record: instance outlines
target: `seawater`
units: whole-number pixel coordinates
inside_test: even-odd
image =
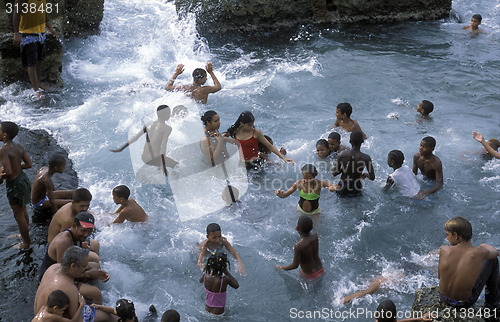
[[[48,130],[69,153],[82,186],[90,189],[94,197],[90,208],[98,218],[102,265],[112,277],[102,288],[105,304],[112,306],[119,297],[134,300],[139,317],[145,316],[151,303],[161,312],[171,307],[179,311],[184,321],[202,321],[215,319],[204,312],[203,286],[197,281],[201,274],[196,265],[197,243],[204,238],[207,223],[219,222],[224,234],[241,254],[248,272],[247,276],[236,275],[241,288],[228,290],[227,317],[240,321],[286,321],[311,311],[334,312],[323,316],[333,321],[373,321],[365,316],[342,318],[339,314],[351,310],[371,312],[385,297],[393,300],[401,311],[410,310],[417,287],[437,285],[437,257],[427,253],[444,244],[443,222],[459,214],[473,222],[475,244],[486,242],[499,248],[498,223],[499,216],[500,168],[499,160],[485,161],[480,157],[481,146],[470,137],[473,130],[480,130],[487,138],[500,136],[499,127],[500,42],[499,5],[492,0],[453,1],[454,19],[374,25],[301,26],[266,39],[233,35],[201,36],[196,32],[193,16],[179,21],[171,1],[105,1],[105,13],[100,35],[66,41],[63,74],[65,88],[42,101],[32,101],[28,86],[18,83],[1,87],[0,119],[15,121],[26,128]],[[172,131],[167,150],[175,157],[186,146],[196,145],[203,133],[199,117],[205,110],[214,109],[221,115],[222,129],[229,127],[243,110],[251,110],[256,118],[255,126],[288,150],[288,156],[296,160],[296,167],[279,163],[264,174],[249,177],[248,189],[238,207],[225,208],[188,220],[180,219],[172,186],[164,184],[143,184],[135,178],[133,159],[129,151],[110,153],[153,118],[157,105],[185,105],[189,112],[185,118],[171,118]],[[318,165],[321,179],[336,181],[314,155],[316,140],[327,136],[334,121],[335,105],[345,101],[352,103],[354,117],[369,137],[361,149],[375,161],[376,181],[366,183],[363,198],[341,199],[325,190],[321,198],[321,213],[317,229],[320,240],[320,256],[327,273],[318,283],[303,283],[297,271],[275,272],[274,265],[291,263],[298,235],[294,228],[299,215],[296,210],[297,194],[281,200],[274,195],[275,189],[285,189],[300,176],[299,165],[308,162]],[[35,272],[45,250],[42,227],[32,225],[32,234],[38,237],[31,253],[19,253],[9,248],[13,241],[4,237],[18,230],[10,212],[3,214],[1,318],[6,321],[29,321],[32,317],[32,305],[37,286]],[[445,188],[421,202],[381,191],[390,170],[386,163],[387,153],[394,148],[403,151],[409,167],[421,139],[429,134],[437,139],[436,153],[443,162]],[[211,61],[224,89],[210,96],[207,106],[195,104],[181,93],[166,92],[163,88],[179,62],[187,66],[176,84],[191,83],[190,71]],[[133,196],[151,216],[149,223],[108,226],[115,208],[110,189],[119,184],[129,185]],[[371,278],[378,275],[390,276],[404,271],[406,277],[388,284],[378,292],[345,306],[339,304],[343,296],[367,286]],[[417,122],[416,105],[424,98],[436,104],[431,121]],[[482,13],[484,34],[473,36],[461,29],[474,13]],[[200,186],[192,185],[184,193],[193,197],[193,212],[203,212],[203,204],[213,201],[199,197]],[[200,161],[183,154],[181,166]],[[348,133],[342,132],[342,143],[348,145]],[[433,185],[418,178],[425,189]]]

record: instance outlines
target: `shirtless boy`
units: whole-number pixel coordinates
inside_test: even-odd
[[[124,185],[119,185],[114,188],[112,192],[113,197],[113,201],[121,206],[114,213],[119,215],[112,223],[122,223],[126,220],[133,222],[144,222],[148,220],[148,216],[140,205],[133,199],[129,198],[130,194],[130,191],[128,187]]]
[[[50,267],[43,276],[36,292],[34,304],[34,314],[38,313],[43,305],[47,304],[48,296],[55,290],[61,290],[69,297],[69,306],[64,315],[71,317],[74,316],[80,306],[80,293],[86,298],[91,299],[93,303],[102,304],[102,296],[100,290],[93,286],[83,283],[75,283],[75,279],[82,278],[89,260],[88,255],[86,250],[77,246],[72,246],[65,251],[61,264],[55,264]],[[99,310],[91,309],[85,304],[81,315],[84,322],[91,321],[99,322],[100,321],[108,321],[112,318],[107,314]],[[95,292],[97,296],[87,297],[86,295],[90,288],[91,293]],[[89,314],[95,316],[93,321],[89,316]]]
[[[212,223],[207,226],[207,231],[206,240],[199,244],[200,252],[197,263],[198,267],[202,268],[203,270],[205,266],[203,262],[204,258],[207,253],[214,253],[222,251],[222,248],[224,248],[228,251],[234,256],[237,261],[237,271],[241,274],[247,274],[241,258],[239,254],[229,242],[226,238],[221,236],[221,227],[216,223]]]
[[[436,181],[435,185],[432,189],[425,191],[421,190],[414,198],[423,199],[430,194],[434,193],[439,190],[443,187],[444,183],[441,160],[437,156],[433,154],[434,148],[435,150],[436,140],[432,137],[428,136],[423,138],[420,144],[419,152],[414,155],[413,162],[413,168],[412,170],[415,175],[417,175],[419,169],[426,178],[431,179]]]
[[[471,25],[463,27],[463,29],[468,30],[472,33],[476,34],[477,33],[483,32],[483,30],[479,29],[479,25],[481,24],[482,20],[482,16],[479,14],[474,14],[471,19],[470,24]]]
[[[29,219],[26,207],[30,202],[30,194],[31,186],[28,178],[22,169],[27,169],[32,167],[32,163],[30,158],[21,145],[12,141],[18,133],[19,129],[15,123],[11,122],[0,122],[0,141],[3,141],[3,145],[0,149],[0,184],[6,179],[7,198],[14,214],[23,242],[15,245],[16,248],[27,248],[31,243],[29,232]]]
[[[40,310],[32,320],[31,322],[77,322],[81,321],[82,311],[85,304],[85,300],[83,296],[79,295],[79,306],[71,319],[64,317],[65,312],[67,311],[69,307],[70,301],[68,297],[63,291],[59,290],[55,290],[49,294],[46,304],[40,308]]]
[[[206,104],[208,99],[208,94],[217,92],[221,89],[221,85],[214,73],[212,63],[208,62],[206,66],[206,71],[200,68],[195,69],[192,74],[193,78],[193,83],[189,85],[174,86],[174,83],[177,77],[184,72],[184,64],[178,64],[174,73],[171,78],[166,85],[165,89],[168,91],[182,91],[188,96],[192,98],[197,102],[204,104]],[[211,76],[215,86],[203,86],[207,80],[207,72]]]
[[[335,132],[331,132],[328,137],[327,142],[328,140],[328,145],[331,152],[331,156],[334,153],[335,157],[341,152],[348,149],[349,148],[341,144],[341,137],[339,133]]]
[[[363,188],[363,181],[366,177],[373,181],[375,177],[374,169],[372,163],[371,157],[367,154],[360,152],[361,145],[364,141],[362,132],[353,131],[350,136],[351,149],[344,151],[337,156],[337,161],[332,170],[334,176],[341,174],[340,182],[337,184],[341,187],[336,190],[337,194],[342,197],[349,197],[361,195]],[[366,167],[367,172],[363,172]]]
[[[313,280],[318,278],[324,274],[324,269],[318,254],[318,238],[317,233],[309,234],[313,227],[313,222],[310,216],[304,215],[299,218],[296,228],[301,238],[294,246],[294,255],[293,262],[286,266],[276,265],[276,270],[293,270],[300,266],[300,273],[302,277]]]
[[[56,154],[51,156],[48,167],[44,166],[36,173],[35,178],[33,182],[31,194],[31,202],[35,210],[41,211],[51,209],[53,214],[55,214],[59,208],[71,201],[73,190],[54,190],[54,186],[51,178],[56,173],[63,173],[66,165],[66,159],[61,155]]]
[[[487,141],[486,142],[482,133],[474,131],[473,130],[472,135],[474,139],[482,144],[484,148],[484,153],[487,157],[500,159],[500,152],[499,154],[498,149],[500,146],[500,142],[496,139],[491,139]]]
[[[336,108],[336,120],[332,128],[340,127],[348,132],[360,131],[363,135],[363,139],[367,138],[366,134],[363,132],[357,121],[350,118],[352,111],[352,106],[348,103],[339,103]]]
[[[497,257],[500,254],[496,248],[486,244],[482,244],[477,247],[473,246],[471,242],[472,234],[472,227],[469,221],[462,217],[456,217],[447,221],[444,226],[446,237],[451,246],[444,246],[440,248],[439,257],[438,272],[440,296],[442,300],[449,305],[459,308],[467,308],[472,306],[477,300],[484,286],[488,289],[485,294],[485,307],[491,310],[498,308],[498,292],[499,266]]]
[[[170,119],[171,112],[169,106],[165,105],[160,105],[157,109],[157,120],[146,126],[121,147],[117,149],[112,149],[111,152],[120,152],[122,151],[131,144],[138,140],[142,135],[146,134],[146,143],[145,143],[142,155],[142,160],[146,165],[155,166],[161,168],[166,176],[167,174],[166,167],[174,167],[179,163],[174,160],[166,156],[166,149],[169,137],[172,131],[172,127],[164,123]]]

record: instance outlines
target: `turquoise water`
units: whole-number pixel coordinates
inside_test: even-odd
[[[33,102],[24,83],[1,87],[0,116],[27,127],[47,129],[68,150],[83,187],[89,188],[94,197],[91,208],[98,218],[103,265],[113,278],[101,287],[107,305],[123,297],[132,299],[141,318],[152,303],[162,312],[170,307],[178,310],[185,321],[202,321],[214,319],[204,312],[202,285],[198,283],[197,242],[202,241],[207,223],[219,222],[224,234],[241,254],[248,272],[247,276],[236,275],[241,287],[228,293],[227,316],[238,321],[293,321],[293,312],[332,309],[332,321],[342,321],[334,315],[351,310],[373,311],[381,300],[390,297],[401,311],[410,310],[417,287],[437,285],[437,256],[426,254],[444,243],[443,223],[449,218],[460,215],[472,221],[475,242],[500,246],[498,230],[500,179],[500,162],[482,160],[479,154],[481,147],[470,135],[477,129],[489,137],[499,137],[500,30],[498,5],[493,1],[454,1],[454,10],[464,21],[449,20],[372,25],[314,27],[306,26],[267,38],[226,35],[203,38],[196,33],[192,17],[178,21],[173,3],[150,1],[106,1],[101,35],[67,41],[63,75],[65,89],[42,102]],[[189,153],[202,135],[199,114],[210,108],[220,113],[223,130],[230,126],[242,110],[251,110],[256,118],[255,126],[273,138],[277,146],[285,146],[296,163],[317,163],[325,180],[334,180],[314,156],[315,140],[327,136],[334,121],[335,105],[345,101],[352,103],[353,115],[369,138],[361,147],[375,162],[376,181],[367,182],[363,198],[343,200],[325,190],[322,195],[319,225],[320,255],[327,273],[319,283],[305,284],[298,276],[298,271],[275,272],[274,265],[291,263],[298,235],[294,229],[298,216],[296,210],[297,194],[281,200],[272,193],[298,179],[300,168],[283,165],[251,178],[240,206],[205,213],[205,205],[213,201],[198,192],[212,184],[209,179],[203,186],[192,178],[185,178],[180,194],[192,197],[189,212],[195,219],[186,218],[177,201],[179,192],[175,185],[144,184],[135,179],[134,160],[137,146],[118,154],[109,153],[154,117],[154,109],[161,104],[188,106],[188,117],[171,119],[173,130],[168,147],[171,156],[180,159],[183,171],[200,160]],[[437,139],[436,153],[443,162],[445,189],[420,202],[381,190],[391,169],[385,164],[388,151],[402,149],[409,167],[421,139],[429,134]],[[12,241],[2,237],[2,321],[29,321],[37,283],[30,273],[41,259],[45,247],[38,242],[30,256],[8,249]],[[178,63],[186,64],[186,72],[178,78],[179,85],[191,82],[190,71],[211,61],[224,89],[210,96],[208,106],[197,105],[183,95],[162,90]],[[110,189],[119,184],[129,185],[133,196],[150,215],[151,221],[144,225],[125,224],[108,228],[114,206]],[[394,275],[404,268],[406,277],[388,285],[379,292],[345,306],[339,304],[342,297],[365,286],[374,275]],[[471,36],[461,28],[476,11],[483,14],[484,35]],[[417,122],[416,105],[424,98],[435,103],[432,121]],[[10,213],[3,214],[5,236],[18,230]],[[32,234],[42,239],[41,227],[32,226]],[[359,316],[345,321],[372,321]],[[343,144],[348,144],[348,133],[342,133]],[[433,185],[418,178],[424,188]],[[400,119],[389,118],[396,112]]]

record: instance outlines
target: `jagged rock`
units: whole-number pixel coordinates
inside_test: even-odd
[[[203,32],[216,33],[221,33],[229,31],[270,31],[300,24],[335,23],[368,22],[389,22],[411,20],[425,20],[436,19],[448,16],[451,9],[451,0],[423,0],[419,1],[405,0],[301,0],[280,1],[272,0],[249,0],[245,1],[233,0],[175,0],[177,10],[181,15],[192,11],[196,14],[197,25]]]
[[[433,321],[448,322],[484,322],[483,315],[485,313],[479,305],[481,303],[476,303],[475,307],[464,309],[457,309],[450,306],[440,300],[439,291],[439,286],[429,287],[417,289],[414,302],[412,308],[412,312],[422,312],[424,313],[429,312],[433,313]]]

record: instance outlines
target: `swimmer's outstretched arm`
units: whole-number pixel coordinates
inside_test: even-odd
[[[297,190],[297,187],[300,181],[301,180],[299,180],[295,182],[286,192],[282,190],[276,190],[275,193],[278,197],[282,198],[286,198],[287,197],[293,193]]]
[[[331,192],[333,192],[338,189],[340,188],[340,186],[326,181],[320,180],[319,180],[321,187],[326,188]]]
[[[481,143],[488,153],[492,156],[498,159],[500,159],[500,153],[494,150],[485,140],[483,135],[482,133],[473,131],[472,134],[473,138],[477,141]]]
[[[277,265],[274,267],[278,270],[292,270],[298,268],[300,263],[300,252],[298,249],[297,245],[295,245],[294,248],[294,258],[292,263],[288,265],[285,266]]]
[[[261,131],[257,130],[254,131],[257,133],[257,137],[258,141],[262,144],[270,151],[271,151],[283,160],[283,161],[292,163],[292,165],[294,164],[294,160],[286,157],[273,145],[266,139]]]
[[[207,72],[211,77],[214,83],[214,86],[203,86],[203,89],[207,94],[212,93],[218,92],[222,88],[220,83],[213,71],[213,66],[211,62],[207,62],[206,69]]]
[[[182,64],[178,64],[174,73],[170,79],[167,83],[165,87],[165,90],[170,91],[176,90],[177,88],[174,84],[175,81],[178,76],[183,73],[184,69],[184,65]]]
[[[147,128],[145,125],[141,131],[140,131],[133,137],[121,147],[117,149],[110,149],[111,152],[120,152],[122,151],[131,144],[138,140],[143,134],[147,132]]]

